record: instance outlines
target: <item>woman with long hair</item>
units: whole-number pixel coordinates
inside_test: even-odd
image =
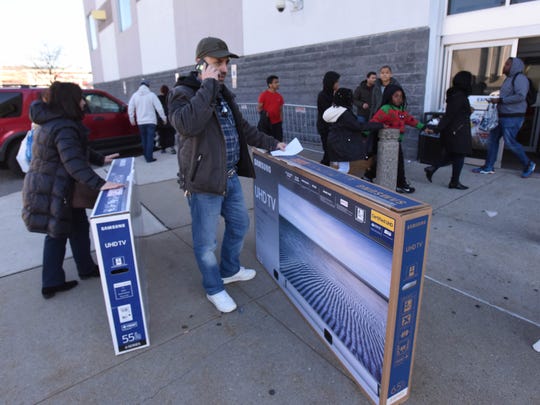
[[[58,292],[69,290],[78,285],[76,280],[66,281],[63,266],[67,240],[69,240],[79,277],[85,279],[99,276],[99,270],[90,253],[89,223],[84,208],[73,208],[72,203],[76,181],[96,191],[120,187],[124,185],[105,181],[92,170],[90,163],[101,165],[111,162],[118,154],[104,156],[88,148],[88,129],[82,125],[84,114],[85,102],[81,88],[73,83],[54,82],[49,89],[46,100],[35,101],[30,107],[30,119],[40,126],[34,135],[32,147],[32,157],[29,170],[24,179],[22,216],[28,230],[32,232],[45,233],[42,272],[42,294],[44,298],[51,298]]]

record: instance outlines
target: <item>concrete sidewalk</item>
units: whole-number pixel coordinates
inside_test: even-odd
[[[255,258],[255,243],[253,221],[242,255],[243,265],[259,270],[255,280],[231,285],[228,290],[240,307],[231,314],[221,315],[205,297],[192,251],[189,208],[176,183],[176,156],[159,154],[157,163],[147,164],[137,157],[138,192],[146,212],[140,251],[146,272],[151,347],[115,357],[99,280],[80,281],[77,288],[46,301],[40,296],[42,235],[28,234],[20,219],[20,192],[0,197],[1,242],[2,264],[0,268],[0,399],[5,404],[51,403],[248,404],[368,404],[368,400],[322,341],[318,338]],[[418,188],[413,197],[433,205],[433,219],[409,404],[531,404],[540,401],[540,355],[530,347],[540,336],[540,175],[521,180],[518,172],[500,169],[493,175],[474,175],[466,165],[461,181],[471,189],[462,191],[447,189],[450,167],[435,173],[433,185],[426,181],[421,163],[406,163],[407,178]],[[252,180],[243,179],[244,192],[253,219]],[[77,279],[73,260],[66,260],[67,279]]]

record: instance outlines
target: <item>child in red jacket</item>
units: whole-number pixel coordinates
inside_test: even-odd
[[[402,193],[413,193],[416,189],[408,184],[405,176],[404,163],[404,159],[401,144],[405,130],[405,125],[411,126],[421,130],[425,128],[425,125],[421,123],[412,116],[405,110],[406,106],[406,99],[404,91],[400,86],[394,85],[388,85],[383,92],[382,105],[372,118],[370,122],[378,122],[386,125],[390,128],[400,129],[398,164],[397,183],[396,191]],[[365,178],[375,178],[375,163],[365,174]]]

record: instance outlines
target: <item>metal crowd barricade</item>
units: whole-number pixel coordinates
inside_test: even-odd
[[[316,129],[317,113],[317,108],[314,106],[285,104],[283,108],[283,123],[284,141],[288,142],[296,137],[306,147],[320,150],[321,146],[320,137]],[[240,103],[239,106],[244,118],[251,124],[256,126],[259,120],[259,114],[256,109],[257,103]]]

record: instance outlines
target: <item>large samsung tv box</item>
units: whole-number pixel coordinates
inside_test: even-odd
[[[340,360],[370,399],[376,404],[390,404],[404,402],[410,394],[410,385],[423,283],[423,276],[431,214],[431,206],[379,186],[342,173],[299,156],[275,158],[255,150],[253,155],[256,172],[254,187],[256,249],[257,258],[308,322]]]
[[[141,282],[141,269],[137,259],[136,236],[141,234],[141,210],[140,205],[135,196],[135,183],[134,158],[114,159],[107,176],[107,180],[125,184],[125,188],[114,189],[101,192],[97,200],[91,215],[90,221],[95,248],[100,270],[101,282],[115,353],[117,355],[148,346],[150,344],[148,335],[146,309],[143,296],[145,291]]]

